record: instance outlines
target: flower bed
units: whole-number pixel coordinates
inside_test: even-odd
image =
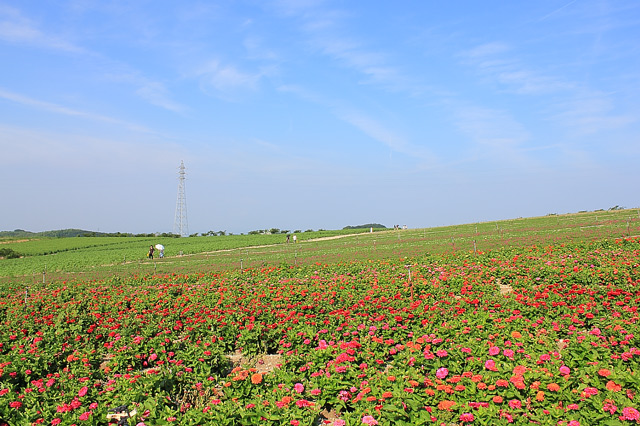
[[[640,300],[640,241],[631,239],[589,244],[503,250],[476,254],[463,253],[303,267],[276,267],[206,275],[166,275],[105,282],[67,282],[33,290],[27,297],[19,288],[3,288],[0,301],[0,416],[12,424],[104,425],[110,409],[124,405],[136,412],[129,424],[232,425],[289,425],[551,424],[578,425],[638,423],[639,376],[638,307]],[[260,368],[266,354],[279,355],[276,368]],[[228,354],[241,353],[243,362],[232,366]]]

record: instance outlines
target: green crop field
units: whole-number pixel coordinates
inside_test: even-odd
[[[467,224],[433,228],[398,230],[378,230],[370,233],[368,229],[307,232],[298,234],[298,244],[286,243],[286,235],[236,235],[180,238],[126,237],[96,237],[46,238],[29,240],[3,241],[0,248],[9,248],[23,256],[15,259],[0,259],[0,279],[6,282],[35,282],[74,279],[101,279],[114,275],[123,276],[162,273],[181,273],[214,271],[283,264],[302,265],[314,263],[387,258],[458,251],[474,252],[491,250],[500,247],[517,247],[610,238],[640,234],[640,211],[635,209],[590,212]],[[146,254],[150,245],[162,244],[166,247],[164,259],[147,259]]]

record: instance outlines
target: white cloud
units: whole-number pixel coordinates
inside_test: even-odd
[[[499,110],[471,105],[452,105],[455,124],[462,133],[475,143],[471,150],[471,155],[483,157],[490,157],[497,161],[505,161],[522,163],[530,161],[523,155],[526,150],[522,147],[530,138],[529,132],[507,112]]]
[[[556,112],[552,118],[562,125],[569,128],[575,136],[591,134],[603,131],[609,131],[621,128],[638,121],[636,115],[615,113],[614,108],[613,101],[608,95],[593,91],[592,92],[580,93],[557,102],[552,108]]]
[[[185,107],[171,100],[168,92],[166,88],[163,84],[156,82],[148,82],[142,85],[135,93],[152,104],[174,112],[183,112]]]
[[[215,95],[228,100],[234,99],[239,94],[257,90],[263,74],[262,72],[251,73],[243,71],[230,64],[223,64],[217,60],[212,60],[196,71],[196,75],[200,77],[202,89],[206,92],[211,92]]]
[[[375,140],[382,143],[392,149],[399,152],[406,152],[407,143],[406,140],[383,126],[380,122],[359,112],[352,111],[341,114],[341,119],[349,123]]]
[[[516,94],[537,95],[555,93],[572,89],[573,85],[558,78],[528,67],[519,60],[517,54],[511,46],[502,42],[492,42],[479,45],[458,55],[468,65],[475,67],[483,77],[501,84],[506,90]]]
[[[311,49],[331,58],[341,66],[354,71],[365,77],[361,83],[374,85],[393,92],[404,92],[412,95],[424,91],[424,87],[405,74],[401,68],[393,64],[389,53],[370,45],[366,40],[361,40],[350,35],[348,19],[353,17],[340,9],[330,9],[321,1],[309,1],[305,2],[289,1],[279,1],[277,5],[284,14],[300,21],[299,27]]]
[[[137,124],[118,119],[108,116],[93,113],[79,110],[56,104],[32,98],[5,90],[0,87],[0,98],[5,99],[23,105],[50,112],[69,116],[73,116],[85,119],[109,123],[125,127],[131,130],[140,132],[151,133],[150,130]]]
[[[492,42],[483,44],[477,46],[472,49],[462,52],[460,56],[466,57],[477,61],[482,60],[487,57],[505,53],[511,50],[510,46],[508,44],[501,42]]]
[[[23,16],[19,10],[6,6],[0,5],[0,39],[11,43],[31,45],[37,47],[64,51],[74,53],[85,53],[84,49],[54,34],[48,34],[39,29],[37,24]]]
[[[46,171],[60,167],[71,170],[100,170],[105,171],[111,168],[114,173],[125,168],[141,166],[146,167],[153,164],[174,164],[182,148],[174,144],[163,142],[158,142],[153,136],[133,141],[120,139],[102,138],[89,135],[41,131],[6,125],[0,123],[0,145],[4,154],[2,161],[2,165],[19,167],[27,164],[31,167],[42,168]]]

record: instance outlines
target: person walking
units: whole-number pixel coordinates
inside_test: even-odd
[[[154,250],[155,250],[154,246],[152,245],[151,245],[148,253],[148,257],[151,259],[153,259]]]

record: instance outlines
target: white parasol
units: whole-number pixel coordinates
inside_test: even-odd
[[[164,246],[161,244],[157,244],[156,243],[155,248],[162,251],[163,249],[164,251]]]

